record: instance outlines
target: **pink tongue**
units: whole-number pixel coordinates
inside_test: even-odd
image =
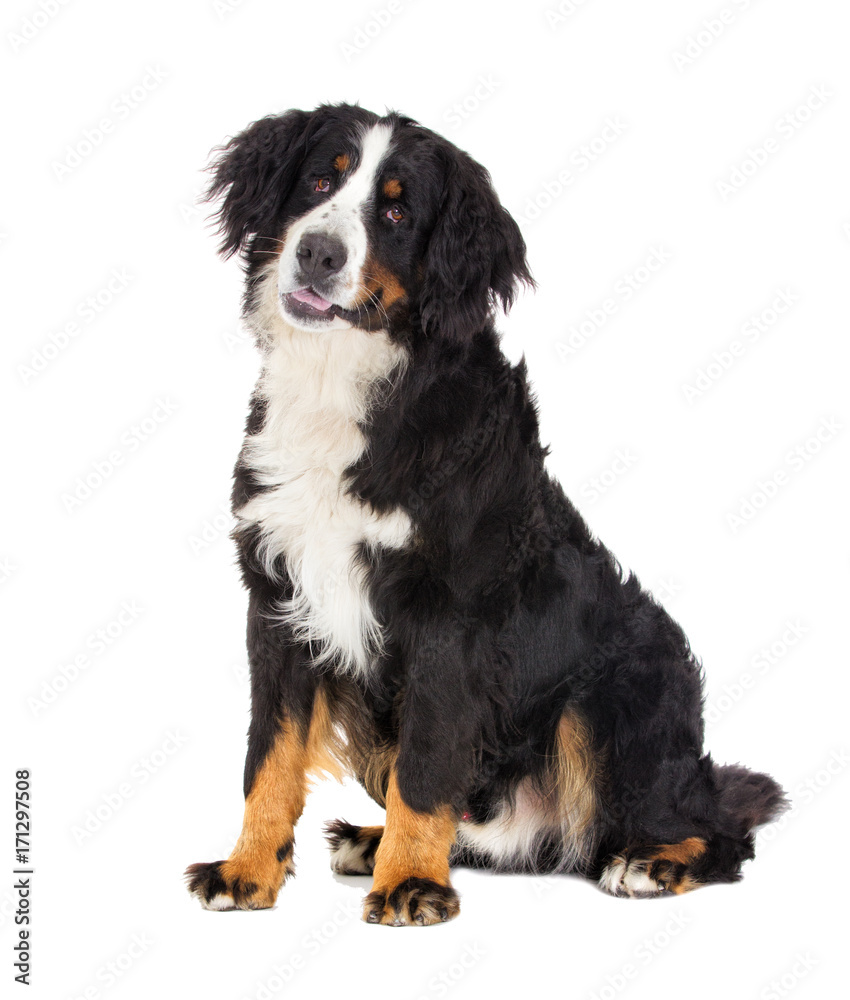
[[[326,311],[331,307],[331,303],[321,297],[308,288],[292,292],[293,298],[305,303],[320,311]]]

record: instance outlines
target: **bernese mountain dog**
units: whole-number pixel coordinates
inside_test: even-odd
[[[742,862],[754,856],[754,828],[775,817],[787,802],[775,780],[737,765],[717,765],[703,749],[702,674],[680,627],[594,536],[547,467],[524,361],[512,366],[501,351],[493,314],[510,306],[521,284],[533,285],[520,230],[495,193],[487,170],[448,140],[397,112],[379,116],[353,104],[287,112],[256,121],[218,151],[208,195],[218,200],[223,255],[241,254],[246,272],[243,312],[263,358],[232,486],[235,542],[249,599],[247,632],[252,704],[244,778],[245,810],[241,836],[228,859],[188,867],[189,891],[209,910],[270,908],[293,867],[293,832],[305,803],[309,776],[353,775],[386,811],[385,825],[359,827],[338,819],[325,827],[335,872],[373,876],[362,914],[367,922],[397,926],[429,925],[455,917],[460,905],[449,872],[458,865],[517,872],[580,873],[616,897],[654,897],[739,879]]]

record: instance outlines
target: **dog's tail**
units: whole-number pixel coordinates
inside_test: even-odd
[[[719,795],[720,808],[726,828],[738,836],[745,837],[755,828],[775,819],[791,805],[782,787],[769,775],[752,771],[741,765],[713,765],[713,775]]]

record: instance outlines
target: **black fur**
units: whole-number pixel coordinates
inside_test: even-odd
[[[701,674],[681,629],[594,536],[547,468],[525,364],[511,365],[502,353],[492,317],[495,305],[510,306],[521,283],[532,283],[521,233],[493,191],[487,171],[444,139],[397,113],[382,119],[394,128],[393,172],[403,177],[407,228],[369,221],[370,244],[398,278],[407,295],[389,309],[389,334],[410,353],[410,365],[375,402],[363,429],[369,447],[346,473],[347,491],[378,512],[405,511],[415,526],[417,544],[398,550],[361,548],[372,602],[387,638],[386,654],[375,659],[365,679],[311,664],[310,651],[264,617],[276,600],[292,591],[281,564],[282,584],[268,579],[256,557],[256,533],[236,532],[243,576],[251,595],[248,641],[252,673],[252,719],[245,779],[246,794],[277,730],[283,708],[305,734],[318,684],[322,685],[353,746],[354,771],[363,779],[370,754],[394,747],[401,793],[411,808],[428,813],[445,804],[481,823],[489,820],[525,777],[545,785],[560,717],[571,708],[586,721],[599,767],[593,853],[582,870],[596,876],[614,853],[704,837],[709,849],[692,869],[699,881],[734,880],[753,847],[751,829],[775,815],[785,800],[774,780],[738,767],[717,767],[703,749]],[[356,128],[380,120],[357,106],[324,106],[309,114],[297,111],[259,121],[231,141],[216,165],[211,194],[223,197],[220,216],[225,254],[242,250],[247,270],[245,311],[255,308],[258,270],[277,248],[286,224],[308,210],[315,195],[300,180],[334,149],[355,149]],[[550,836],[512,866],[520,870],[560,870],[563,851]],[[235,471],[234,511],[261,489],[241,461]],[[454,863],[487,864],[487,858],[458,845]],[[265,414],[255,399],[248,422],[249,433],[261,428]],[[357,320],[365,329],[375,329],[375,315],[368,312]],[[366,786],[381,802],[385,786]]]
[[[226,883],[221,873],[221,868],[223,861],[208,863],[197,863],[190,866],[186,872],[188,890],[193,893],[200,893],[208,903],[220,894],[229,893],[237,905],[246,902],[255,892],[258,886],[250,881],[242,882],[238,879],[230,884]]]
[[[289,839],[279,847],[276,853],[277,860],[281,862],[285,861],[291,854],[294,846],[293,840]]]
[[[491,185],[489,173],[466,154],[446,143],[435,145],[434,153],[443,160],[443,193],[437,209],[437,220],[429,240],[424,262],[425,277],[419,298],[419,313],[423,331],[442,338],[463,340],[486,325],[495,303],[507,309],[514,303],[518,281],[532,286],[533,280],[525,259],[525,244],[515,221],[500,204]]]

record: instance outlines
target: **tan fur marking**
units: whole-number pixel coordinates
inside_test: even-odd
[[[403,189],[401,183],[396,179],[388,179],[383,186],[384,193],[388,198],[395,199],[400,197]]]
[[[306,792],[306,748],[298,737],[290,732],[290,725],[284,724],[276,737],[274,745],[256,774],[250,793],[246,798],[242,832],[230,857],[223,863],[221,873],[227,884],[236,879],[257,885],[256,901],[259,905],[272,906],[286,874],[285,863],[277,860],[276,853],[281,844],[292,837],[293,828],[303,809]]]
[[[704,884],[697,881],[689,875],[685,875],[680,881],[669,886],[670,891],[675,894],[682,894],[686,892],[691,891],[700,887]]]
[[[380,804],[384,806],[390,768],[397,755],[396,745],[383,743],[375,728],[369,711],[356,689],[352,687],[335,690],[329,710],[334,722],[333,730],[332,753],[341,762],[346,773],[351,773],[365,786],[368,794]]]
[[[688,864],[706,851],[707,845],[703,838],[695,837],[690,837],[679,843],[673,844],[660,845],[650,856],[653,860],[667,860],[675,864]]]
[[[362,780],[369,795],[377,802],[386,808],[387,802],[387,789],[391,770],[397,756],[397,749],[392,747],[385,747],[373,750],[366,760],[365,769]]]
[[[334,168],[341,173],[348,169],[350,165],[350,156],[346,153],[337,155],[333,162]]]
[[[357,838],[358,841],[364,841],[369,840],[375,837],[381,838],[384,830],[384,826],[363,826],[359,828],[359,832]]]
[[[308,737],[306,771],[312,778],[321,779],[327,775],[341,782],[348,770],[344,743],[337,732],[325,692],[323,688],[319,688],[315,698]]]
[[[377,296],[382,307],[387,309],[408,294],[396,276],[383,265],[369,257],[366,261],[363,268],[363,280],[355,300],[355,305],[367,305],[374,301],[371,296]]]
[[[228,884],[237,878],[242,884],[253,883],[258,887],[251,901],[260,906],[272,906],[286,875],[291,872],[291,856],[278,862],[277,851],[287,841],[292,839],[294,826],[303,810],[308,788],[307,772],[321,778],[324,771],[341,780],[343,769],[335,750],[338,743],[324,692],[320,688],[316,696],[306,741],[302,740],[293,725],[287,721],[282,724],[271,750],[256,773],[252,787],[246,799],[242,831],[231,855],[221,866],[221,875]]]
[[[596,813],[596,801],[595,788],[598,777],[598,765],[591,743],[591,735],[587,726],[575,710],[567,708],[559,722],[555,768],[556,789],[561,814],[568,820],[571,834],[580,836],[590,830]]]
[[[398,788],[395,767],[390,773],[386,798],[387,818],[380,844],[376,852],[373,891],[389,892],[402,881],[411,877],[430,878],[442,885],[449,885],[449,853],[455,838],[456,827],[450,806],[441,807],[432,814],[416,812],[404,803]]]

